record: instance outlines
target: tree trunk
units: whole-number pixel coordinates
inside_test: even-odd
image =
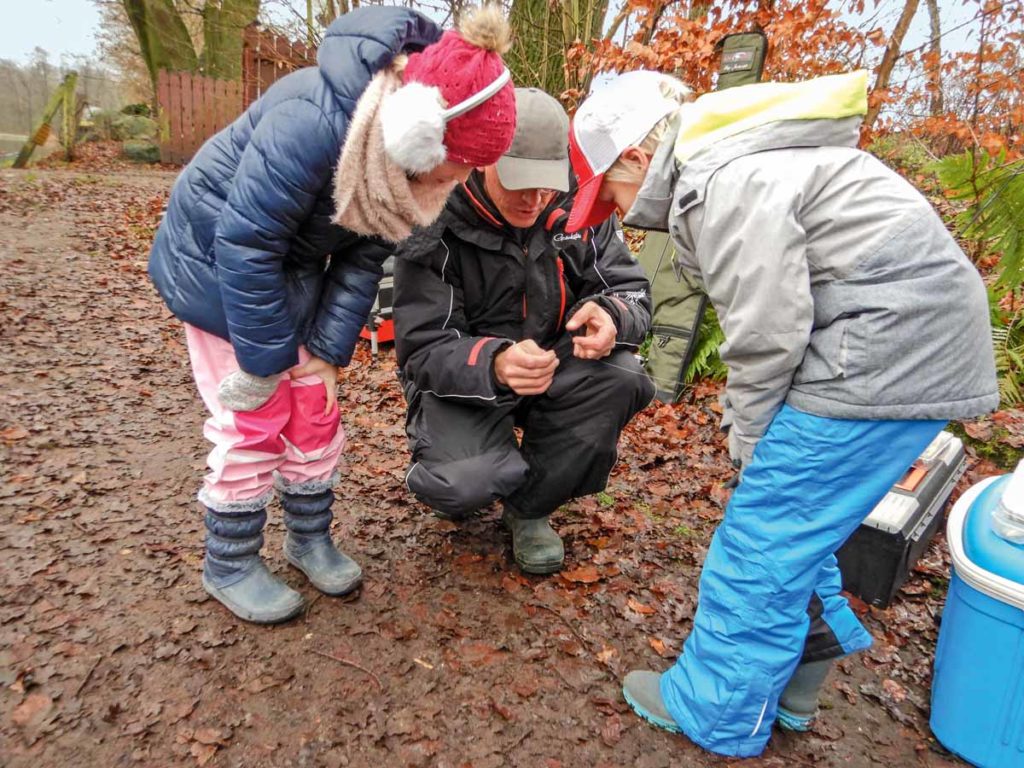
[[[307,47],[312,48],[315,46],[314,13],[313,15],[313,0],[306,0],[306,16],[307,38]]]
[[[653,38],[658,25],[662,18],[664,13],[671,0],[655,0],[655,4],[649,15],[640,41],[642,45],[649,46]]]
[[[189,33],[172,0],[121,0],[136,36],[155,92],[158,73],[162,68],[172,71],[196,71],[198,60]]]
[[[919,5],[919,0],[906,0],[903,10],[887,43],[872,92],[880,96],[882,91],[887,90],[890,80],[892,71],[900,52],[901,46],[912,19]],[[864,123],[865,128],[870,131],[877,118],[882,106],[882,101],[879,97],[874,104],[869,104]]]
[[[941,42],[941,29],[938,0],[926,0],[930,23],[930,30],[929,53],[931,60],[930,64],[926,67],[928,78],[930,94],[929,103],[929,111],[932,116],[940,115],[944,110],[944,100],[942,87],[941,66],[942,55]]]
[[[226,80],[237,80],[241,78],[242,70],[243,31],[247,25],[256,21],[260,5],[259,0],[222,0],[219,4],[207,3],[203,11],[204,23],[203,30],[204,36],[203,67],[205,75]]]
[[[326,0],[323,16],[323,25],[325,29],[327,27],[338,17],[339,13],[335,0]],[[348,12],[346,0],[340,0],[340,4],[343,10],[340,12],[345,13]]]
[[[565,47],[560,15],[551,12],[549,0],[513,0],[509,16],[509,23],[513,30],[513,46],[506,58],[515,83],[520,86],[540,88],[557,96],[565,87],[564,62]]]
[[[594,41],[600,38],[608,6],[608,0],[562,0],[562,25],[565,47],[578,42],[583,44],[586,49],[592,50]],[[567,70],[563,65],[565,76],[565,87],[586,93],[589,89],[591,80],[594,74],[593,69],[585,73]]]

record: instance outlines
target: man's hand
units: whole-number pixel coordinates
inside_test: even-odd
[[[593,301],[588,301],[570,318],[566,325],[566,329],[571,332],[583,328],[584,334],[572,337],[574,357],[584,359],[598,359],[608,356],[613,349],[617,333],[614,321],[609,313]]]
[[[527,339],[499,352],[494,359],[494,373],[497,381],[519,395],[538,395],[544,393],[550,385],[559,362],[557,357],[553,351],[541,349],[533,340]]]
[[[338,367],[321,359],[311,356],[309,360],[304,364],[291,369],[288,374],[292,380],[310,376],[318,376],[324,383],[326,390],[326,400],[324,415],[330,413],[337,403],[337,383]]]

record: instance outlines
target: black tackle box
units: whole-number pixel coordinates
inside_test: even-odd
[[[887,607],[898,589],[907,579],[911,570],[942,523],[944,510],[954,487],[965,470],[965,452],[961,440],[947,432],[941,432],[902,478],[887,494],[837,553],[844,589],[872,606]]]

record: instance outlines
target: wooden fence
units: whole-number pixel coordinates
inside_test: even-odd
[[[316,49],[264,30],[255,25],[251,25],[244,30],[242,59],[243,109],[261,96],[275,81],[297,69],[314,65],[316,61]]]
[[[157,86],[157,101],[159,106],[161,162],[184,165],[206,140],[234,120],[242,111],[242,87],[238,82],[215,79],[187,72],[175,72],[159,71]]]
[[[251,25],[244,30],[242,58],[242,78],[240,82],[214,79],[195,73],[159,71],[157,86],[157,98],[160,114],[160,140],[161,162],[181,165],[188,162],[205,141],[231,122],[266,91],[273,82],[297,69],[315,64],[316,49]]]

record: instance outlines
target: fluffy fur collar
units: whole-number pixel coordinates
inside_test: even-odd
[[[336,212],[333,221],[351,231],[364,236],[375,236],[396,244],[408,237],[414,227],[428,225],[439,216],[455,183],[441,185],[425,184],[409,178],[403,170],[389,158],[385,150],[380,118],[380,107],[384,95],[401,87],[400,69],[403,62],[398,62],[395,66],[377,73],[358,101],[336,171],[334,193]]]

